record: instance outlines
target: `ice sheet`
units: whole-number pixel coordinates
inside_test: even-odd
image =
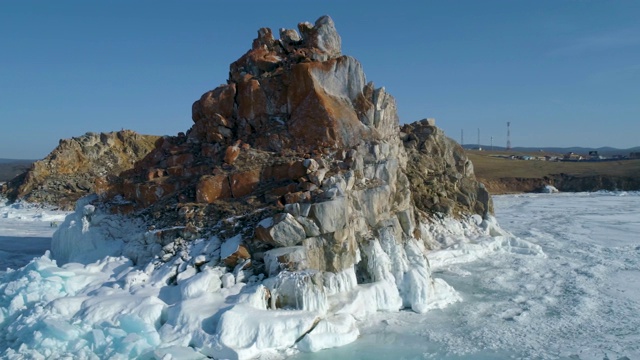
[[[495,197],[496,216],[507,231],[500,229],[492,219],[471,218],[461,222],[447,219],[420,226],[430,230],[431,242],[438,250],[429,254],[434,280],[429,280],[421,245],[408,240],[402,248],[385,237],[371,242],[370,251],[378,260],[369,264],[378,278],[371,284],[356,285],[353,270],[325,278],[326,290],[294,286],[292,291],[301,291],[300,304],[319,303],[309,311],[268,308],[273,295],[256,279],[244,279],[250,284],[236,283],[237,274],[194,259],[219,256],[219,244],[208,253],[201,240],[192,242],[194,257],[175,257],[166,264],[145,265],[123,257],[109,257],[60,266],[47,255],[18,270],[0,275],[0,322],[5,337],[0,338],[3,359],[74,357],[97,359],[108,357],[146,359],[184,356],[197,359],[200,355],[229,357],[386,359],[390,358],[479,359],[522,358],[611,359],[640,357],[640,318],[640,244],[635,234],[640,233],[640,193],[598,193],[594,194],[547,194]],[[100,224],[100,232],[90,239],[118,240],[118,221],[94,216],[88,219],[82,209],[68,220],[80,221],[74,231],[91,233],[91,227]],[[122,243],[122,248],[144,245],[144,236]],[[17,208],[12,210],[14,217],[31,227]],[[397,311],[404,305],[415,309]]]
[[[0,271],[4,271],[8,268],[14,269],[26,265],[33,257],[41,255],[51,247],[51,236],[69,212],[55,210],[50,207],[20,202],[11,204],[5,199],[0,197]]]
[[[635,359],[640,357],[640,265],[640,193],[598,192],[600,193],[512,195],[494,197],[496,216],[503,228],[517,236],[540,247],[547,256],[539,256],[536,252],[508,251],[506,247],[469,262],[454,262],[439,265],[434,271],[434,277],[444,278],[465,299],[440,311],[433,311],[421,316],[405,311],[397,313],[379,313],[368,316],[366,324],[360,324],[361,337],[357,341],[344,347],[311,354],[298,354],[292,359],[375,359],[396,358],[419,359]]]

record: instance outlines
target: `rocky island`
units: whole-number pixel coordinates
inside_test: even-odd
[[[157,138],[143,157],[116,176],[95,176],[87,187],[96,193],[81,199],[54,236],[50,261],[46,257],[34,263],[42,277],[56,275],[64,295],[48,304],[61,316],[43,319],[44,314],[16,311],[2,316],[46,324],[40,332],[54,353],[72,353],[77,346],[87,358],[119,354],[129,357],[158,358],[188,354],[218,358],[251,358],[265,351],[316,351],[356,341],[359,321],[374,312],[406,309],[421,313],[461,300],[452,287],[431,275],[428,252],[450,245],[455,237],[503,235],[493,220],[491,199],[485,187],[475,179],[473,167],[462,148],[427,119],[400,127],[394,97],[365,79],[362,66],[355,58],[341,54],[341,39],[330,16],[323,16],[314,23],[300,23],[297,30],[281,29],[277,40],[270,29],[261,28],[249,51],[231,64],[227,83],[203,94],[192,106],[193,126],[182,134]],[[91,291],[70,284],[79,276],[91,280]],[[100,344],[90,347],[79,346],[77,342],[90,336]],[[16,353],[35,355],[28,344],[15,348]]]

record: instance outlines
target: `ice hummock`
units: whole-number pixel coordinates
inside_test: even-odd
[[[490,219],[484,222],[474,218],[461,222],[448,219],[422,226],[441,249],[425,258],[426,250],[422,241],[412,239],[398,243],[391,233],[381,232],[380,238],[372,238],[362,257],[373,276],[369,283],[359,284],[353,267],[336,274],[310,271],[294,272],[280,271],[276,276],[265,279],[218,266],[215,260],[236,250],[241,239],[234,238],[222,243],[217,238],[193,240],[187,250],[165,262],[158,260],[160,250],[141,223],[115,215],[106,215],[89,205],[89,198],[79,202],[75,212],[67,216],[54,236],[53,252],[35,259],[24,267],[4,274],[0,288],[0,321],[7,332],[0,342],[7,358],[71,356],[92,359],[108,357],[153,359],[208,356],[216,358],[251,358],[264,354],[296,351],[311,352],[344,345],[355,341],[359,335],[358,324],[377,312],[396,312],[408,308],[420,314],[462,300],[454,289],[441,279],[432,277],[430,265],[472,260],[491,252],[525,248],[526,241],[519,246]]]
[[[558,193],[559,191],[557,188],[552,185],[544,185],[540,190],[541,193]]]

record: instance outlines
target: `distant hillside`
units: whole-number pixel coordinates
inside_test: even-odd
[[[37,160],[19,159],[10,159],[0,158],[0,164],[22,163],[28,163],[30,164],[36,161]]]
[[[28,170],[31,165],[35,160],[13,159],[0,159],[0,182],[4,182],[8,181],[12,179],[18,175]]]
[[[601,155],[628,155],[632,152],[640,152],[640,145],[632,148],[622,149],[611,147],[590,148],[586,147],[515,147],[510,150],[516,152],[530,153],[531,152],[560,153],[563,154],[570,152],[581,154],[587,154],[591,151],[597,151]],[[501,151],[506,151],[506,148],[499,146],[481,145],[482,149],[486,150]],[[470,150],[476,150],[479,146],[476,144],[465,144],[462,148]]]
[[[505,151],[484,151],[466,150],[467,156],[472,161],[476,177],[486,186],[490,193],[495,194],[519,192],[533,192],[539,190],[545,185],[552,185],[562,191],[630,190],[640,190],[640,159],[630,160],[561,162],[532,160],[514,160],[504,157]]]

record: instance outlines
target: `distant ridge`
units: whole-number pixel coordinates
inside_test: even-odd
[[[5,182],[10,180],[29,169],[30,165],[36,160],[14,159],[6,159],[0,158],[0,182]]]
[[[0,158],[0,164],[15,163],[29,163],[29,164],[34,162],[37,160],[27,159],[12,159]]]
[[[553,153],[566,153],[570,152],[579,153],[587,153],[590,151],[597,151],[602,155],[614,155],[618,154],[623,155],[627,155],[631,152],[640,152],[640,146],[625,149],[621,149],[607,146],[607,147],[592,148],[590,147],[516,147],[511,149],[510,151],[517,152],[535,152],[539,151]],[[506,151],[506,147],[497,146],[481,145],[481,148],[485,150],[493,149],[495,151]],[[478,144],[466,144],[461,146],[468,150],[473,150],[478,148]]]

